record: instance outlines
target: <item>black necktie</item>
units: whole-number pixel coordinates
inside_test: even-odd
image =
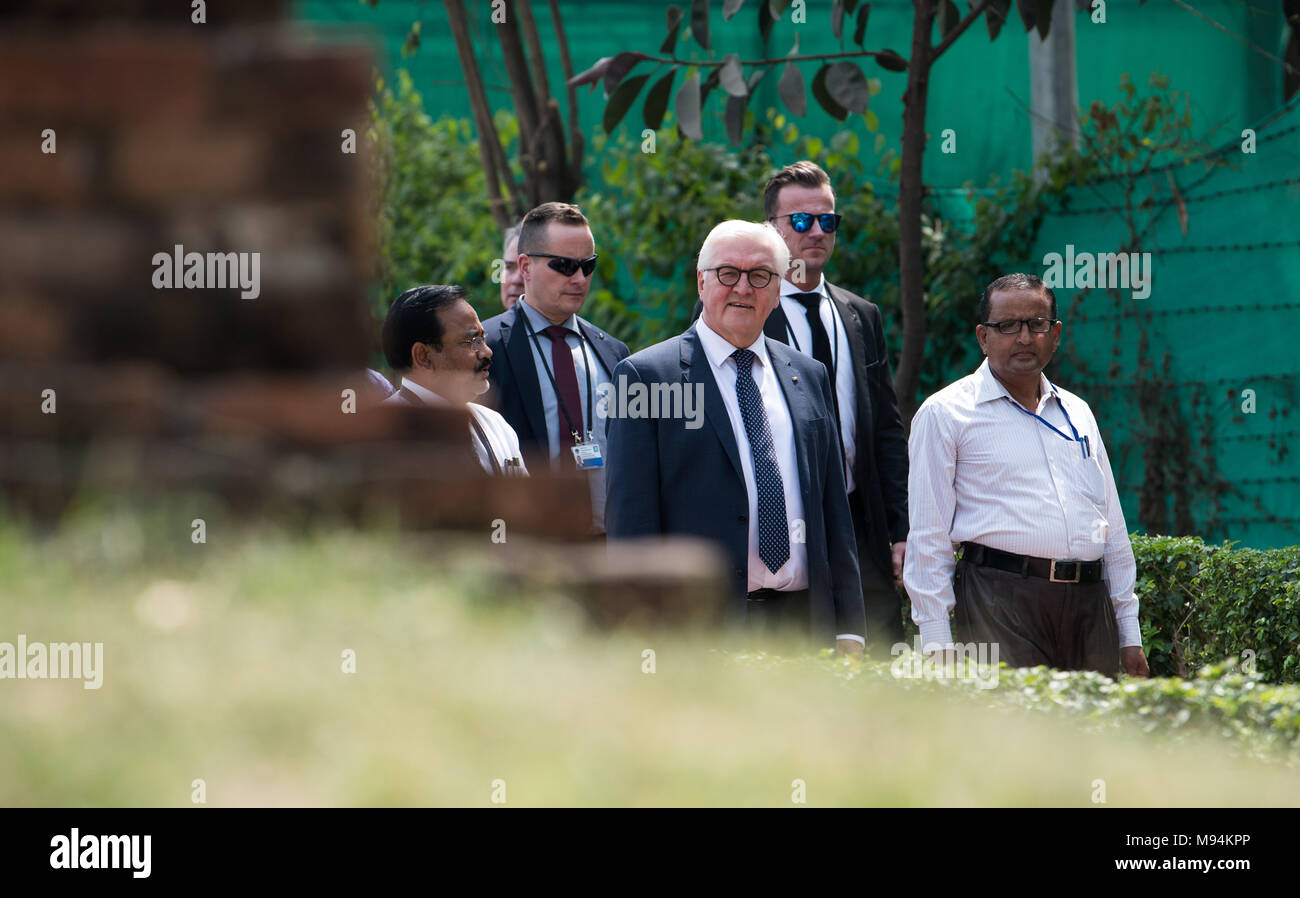
[[[820,315],[820,306],[823,296],[820,292],[787,294],[805,308],[812,335],[812,356],[826,366],[829,378],[837,423],[839,416],[835,366],[830,341]]]

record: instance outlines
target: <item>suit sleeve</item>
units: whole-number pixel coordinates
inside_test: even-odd
[[[607,449],[605,525],[609,540],[661,534],[657,421],[651,417],[632,417],[612,415],[606,417]],[[620,376],[625,376],[628,384],[645,381],[632,363],[625,359],[615,367],[613,383],[620,383]],[[610,393],[610,404],[614,403],[617,397]]]
[[[827,450],[823,468],[823,512],[831,579],[832,596],[836,611],[836,634],[866,635],[865,609],[861,586],[855,531],[847,495],[840,438],[832,422],[827,429]],[[823,407],[827,410],[826,421],[833,422],[831,385],[825,366],[820,366],[818,381],[821,387]]]
[[[878,308],[873,307],[871,319],[879,362],[869,373],[874,420],[875,454],[885,508],[887,526],[891,543],[907,540],[909,528],[908,507],[908,447],[899,412],[897,399],[893,384],[883,332],[883,322]]]

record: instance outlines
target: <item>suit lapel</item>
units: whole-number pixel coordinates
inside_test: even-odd
[[[693,325],[682,337],[680,355],[683,381],[687,384],[700,383],[704,384],[704,406],[705,418],[713,429],[738,476],[743,479],[743,470],[731,421],[709,362]]]
[[[769,338],[767,346],[774,373],[784,395],[793,427],[801,494],[805,510],[816,507],[812,500],[811,458],[812,450],[810,441],[817,419],[828,417],[818,413],[809,395],[809,386],[806,378],[797,380],[798,374],[792,362],[791,354],[796,351]]]
[[[870,395],[866,392],[870,387],[866,381],[867,364],[874,358],[874,350],[869,353],[867,348],[865,330],[866,325],[857,311],[849,305],[838,288],[827,282],[827,287],[831,300],[835,306],[845,327],[848,340],[854,377],[858,408],[862,407],[865,398]]]
[[[612,340],[603,338],[605,334],[584,319],[578,317],[577,322],[588,345],[593,348],[596,355],[605,369],[606,373],[611,377],[615,367],[621,359],[618,358],[616,348]],[[593,381],[599,379],[593,371]]]
[[[763,329],[765,336],[784,344],[788,343],[788,321],[779,300],[776,307],[768,316]]]
[[[513,308],[514,316],[513,328],[506,320],[502,321],[502,340],[507,348],[507,355],[516,383],[516,389],[524,408],[535,442],[545,443],[550,436],[546,423],[534,356],[522,317],[524,313],[517,305]]]

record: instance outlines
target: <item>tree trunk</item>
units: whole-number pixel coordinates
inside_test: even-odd
[[[466,15],[462,0],[444,0],[451,32],[456,45],[460,64],[464,75],[478,134],[479,152],[485,175],[490,207],[494,219],[503,231],[515,223],[521,213],[518,186],[511,175],[487,99],[469,33]],[[508,188],[512,202],[503,197],[501,187],[503,181]]]
[[[516,22],[516,16],[506,15],[504,22],[494,25],[502,48],[504,62],[511,88],[519,129],[518,158],[524,173],[526,203],[531,208],[543,202],[541,184],[547,167],[543,156],[539,157],[541,138],[539,123],[539,111],[535,101],[532,82],[527,64],[527,59]]]
[[[924,185],[922,175],[929,73],[932,64],[930,38],[935,16],[935,0],[915,0],[912,45],[904,104],[898,212],[899,232],[899,277],[903,324],[903,346],[895,380],[895,386],[904,427],[908,430],[917,407],[916,397],[924,354],[927,330],[924,290],[921,230],[921,208],[924,195]]]
[[[546,63],[537,26],[530,0],[516,0],[523,34],[529,51],[533,71],[532,84],[535,94],[535,106],[539,117],[537,145],[540,149],[538,170],[542,201],[570,202],[577,188],[577,180],[572,175],[568,162],[563,120],[558,103],[551,95],[546,70]]]

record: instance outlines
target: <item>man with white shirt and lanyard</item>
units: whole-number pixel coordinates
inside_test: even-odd
[[[1014,667],[1045,665],[1062,669],[1080,669],[1148,676],[1134,592],[1136,565],[1108,457],[1093,413],[1083,399],[1051,383],[1042,373],[1057,349],[1062,327],[1054,293],[1037,276],[1011,273],[994,281],[983,291],[976,334],[986,359],[978,370],[926,399],[911,426],[909,498],[911,528],[904,577],[924,651],[953,651],[949,612],[956,606],[956,635],[960,642],[998,644],[999,659]],[[953,560],[957,546],[964,550],[961,561]]]
[[[516,434],[500,414],[472,401],[488,389],[488,374],[493,354],[484,339],[482,326],[460,286],[435,285],[412,288],[399,296],[390,307],[382,331],[383,348],[388,364],[402,377],[398,390],[380,404],[443,407],[465,407],[469,414],[471,447],[480,465],[489,474],[501,476],[527,476]]]
[[[596,420],[595,405],[616,364],[630,354],[626,345],[578,315],[587,296],[597,260],[590,224],[577,206],[554,202],[540,205],[524,217],[519,234],[517,260],[525,291],[511,309],[484,322],[488,345],[497,357],[490,370],[492,389],[489,400],[517,432],[527,463],[536,470],[539,465],[568,466],[588,473],[593,511],[593,534],[605,534],[605,420]]]

